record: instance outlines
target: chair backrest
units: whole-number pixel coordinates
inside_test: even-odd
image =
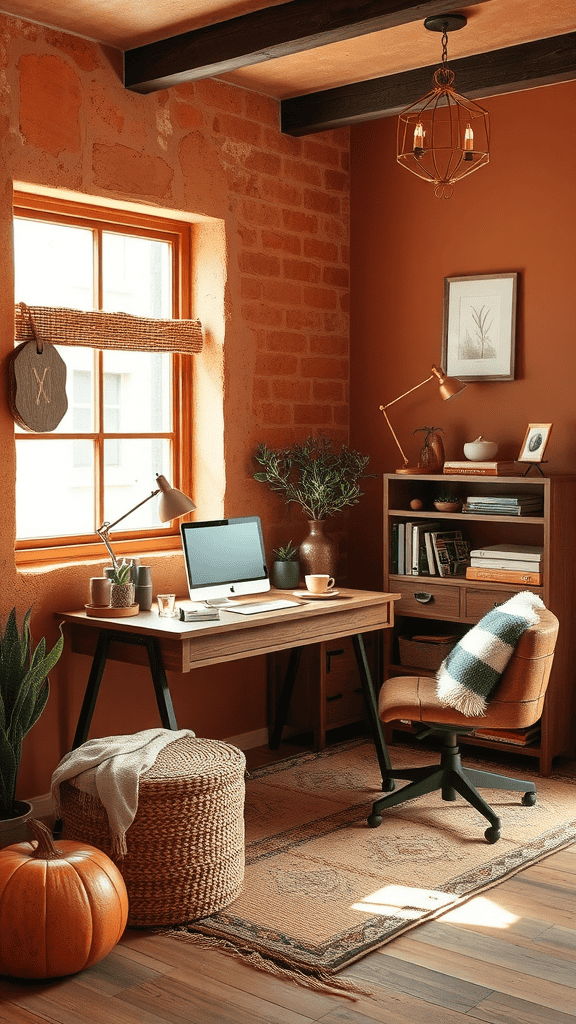
[[[528,628],[521,637],[496,689],[488,704],[486,715],[478,720],[478,724],[495,728],[525,728],[537,722],[541,716],[552,665],[559,626],[557,617],[548,610],[544,610],[538,623]],[[469,719],[471,725],[476,720]]]

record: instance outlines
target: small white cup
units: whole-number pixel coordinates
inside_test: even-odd
[[[107,577],[95,577],[90,579],[90,602],[92,606],[103,607],[110,605],[111,587],[111,580]]]
[[[175,594],[158,594],[157,597],[158,613],[160,617],[173,617],[175,613],[175,601],[176,597]]]
[[[335,581],[332,577],[322,574],[305,575],[305,581],[307,589],[312,593],[317,594],[322,594],[327,592],[334,587]]]

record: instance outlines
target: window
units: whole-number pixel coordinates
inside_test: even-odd
[[[155,476],[160,473],[186,492],[191,493],[190,456],[191,355],[152,351],[104,350],[62,344],[56,348],[66,364],[68,411],[52,433],[31,433],[16,426],[17,479],[16,486],[17,561],[22,562],[107,553],[94,532],[104,521],[113,522],[155,490]],[[189,279],[190,225],[181,222],[20,194],[14,203],[15,302],[161,318],[190,317],[188,283]],[[114,534],[114,546],[118,553],[179,545],[178,524],[160,524],[154,500],[132,514]]]

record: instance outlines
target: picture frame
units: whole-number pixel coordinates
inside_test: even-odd
[[[519,455],[516,461],[523,462],[537,463],[542,462],[545,450],[549,439],[553,424],[551,423],[530,423],[528,427]]]
[[[514,381],[516,336],[516,314],[518,273],[511,272],[498,274],[444,278],[443,333],[441,365],[448,376],[453,376],[463,381]]]

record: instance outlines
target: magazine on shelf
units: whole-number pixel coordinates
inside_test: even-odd
[[[438,568],[439,575],[443,577],[456,576],[464,576],[469,565],[469,552],[470,546],[468,541],[463,535],[460,529],[451,531],[432,531],[431,537]]]

